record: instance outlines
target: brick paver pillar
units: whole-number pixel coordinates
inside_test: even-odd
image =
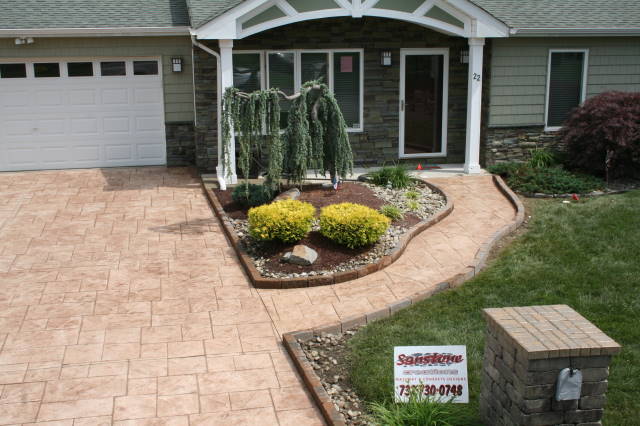
[[[621,346],[567,305],[519,307],[485,309],[484,314],[487,321],[487,328],[480,404],[481,416],[486,425],[599,425],[603,415],[611,357],[620,351]],[[559,373],[564,368],[578,368],[583,375],[579,400],[555,401],[556,384]]]

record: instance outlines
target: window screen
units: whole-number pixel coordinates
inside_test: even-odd
[[[241,91],[248,93],[250,93],[261,89],[261,73],[260,54],[256,53],[257,54],[233,54],[233,80],[234,86]]]
[[[360,52],[334,52],[334,93],[349,128],[360,128]]]
[[[47,77],[60,77],[60,70],[59,63],[34,63],[34,74],[36,78]]]
[[[119,61],[115,62],[100,62],[101,72],[101,76],[122,76],[126,75],[126,66],[124,61]]]
[[[26,64],[0,64],[0,78],[26,78]]]
[[[158,75],[158,61],[134,61],[133,63],[134,75]]]
[[[71,77],[80,77],[93,76],[93,64],[90,62],[76,62],[67,64],[68,76]]]
[[[568,116],[571,110],[580,104],[582,97],[583,77],[585,52],[551,52],[551,58],[549,84],[549,95],[547,121],[547,126],[552,127],[561,126]]]
[[[327,53],[301,53],[301,80],[302,84],[314,80],[321,80],[323,83],[328,84],[328,57]]]
[[[268,73],[269,79],[268,86],[272,88],[277,88],[288,95],[292,95],[295,91],[294,68],[294,53],[289,52],[283,53],[270,53],[268,60]],[[290,101],[281,100],[281,128],[286,127],[288,116],[288,112],[290,108]]]

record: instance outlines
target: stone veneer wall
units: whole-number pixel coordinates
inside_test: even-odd
[[[167,154],[167,166],[184,166],[195,165],[195,134],[193,122],[171,122],[165,124],[166,132]]]
[[[217,143],[218,139],[217,128],[217,71],[216,58],[195,46],[193,52],[194,64],[195,114],[195,164],[200,172],[214,172],[217,164]]]
[[[348,18],[335,18],[297,23],[277,28],[234,42],[234,50],[251,50],[364,48],[364,132],[350,133],[355,160],[358,165],[377,165],[398,160],[400,48],[449,48],[448,154],[446,158],[428,159],[428,163],[464,163],[466,138],[466,115],[468,64],[460,64],[460,51],[469,47],[466,38],[448,36],[416,25],[394,20],[368,17],[358,19]],[[196,102],[196,163],[201,171],[213,171],[217,162],[216,93],[216,67],[215,58],[195,47],[194,55]],[[488,100],[490,43],[489,39],[485,47],[484,96]],[[382,50],[392,52],[392,67],[384,67],[379,64]],[[217,41],[206,42],[213,49],[218,50]],[[487,117],[485,102],[483,114],[483,123]],[[426,160],[412,159],[414,163]]]
[[[484,309],[487,324],[480,404],[480,412],[484,425],[560,425],[598,426],[603,416],[608,383],[609,367],[613,355],[619,352],[621,348],[618,344],[567,305]],[[555,400],[557,378],[561,370],[570,367],[579,369],[583,375],[580,398],[576,400],[562,401]]]
[[[529,150],[537,147],[548,149],[552,151],[565,151],[565,146],[557,140],[557,132],[544,132],[544,126],[528,126],[526,127],[510,127],[506,128],[498,127],[490,127],[486,129],[485,146],[486,165],[491,165],[502,162],[513,161],[526,161],[529,157]]]

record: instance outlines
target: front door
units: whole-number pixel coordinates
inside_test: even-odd
[[[447,126],[448,70],[448,49],[402,49],[401,54],[399,154],[400,158],[441,157],[446,155]]]

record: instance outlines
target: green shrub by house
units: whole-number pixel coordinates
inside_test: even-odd
[[[380,213],[392,220],[401,220],[405,217],[401,209],[394,205],[389,204],[382,206],[379,210]]]
[[[311,204],[295,200],[284,200],[250,209],[248,213],[249,228],[249,232],[252,237],[258,240],[265,241],[277,240],[286,243],[290,243],[298,241],[302,239],[311,231],[313,220],[315,213],[315,209]]]
[[[386,186],[390,184],[394,189],[402,189],[408,187],[411,182],[411,176],[409,175],[407,169],[402,165],[398,164],[392,167],[388,166],[381,167],[381,169],[371,173],[370,175],[372,183],[381,186]]]
[[[535,148],[530,150],[529,151],[530,158],[527,163],[531,168],[537,169],[541,169],[548,168],[556,164],[555,154],[546,149],[542,148]]]
[[[559,166],[536,168],[531,167],[528,163],[519,163],[512,162],[508,163],[500,163],[486,168],[492,173],[497,174],[505,178],[507,184],[514,190],[526,193],[561,194],[572,193],[586,193],[603,188],[606,184],[601,180],[592,176],[569,171]]]
[[[350,203],[343,203],[327,206],[322,209],[320,217],[320,230],[321,234],[337,243],[353,249],[375,243],[386,231],[391,221],[389,218],[373,209],[362,205]]]
[[[232,195],[232,199],[243,206],[248,207],[256,207],[267,203],[271,201],[273,197],[273,193],[270,188],[264,185],[248,184],[243,183],[234,188]]]
[[[369,405],[369,409],[376,424],[387,426],[412,426],[416,425],[435,426],[457,426],[467,424],[468,416],[463,412],[450,400],[423,397],[415,392],[412,392],[409,396],[409,400],[405,402],[395,402],[392,397],[383,402],[374,402]]]
[[[570,166],[580,169],[588,173],[609,177],[627,177],[636,178],[640,177],[640,93],[632,93],[612,91],[603,93],[588,99],[581,105],[573,110],[557,136],[567,147],[567,159]]]
[[[409,200],[417,200],[420,196],[421,194],[417,191],[408,191],[404,193],[404,196]]]

